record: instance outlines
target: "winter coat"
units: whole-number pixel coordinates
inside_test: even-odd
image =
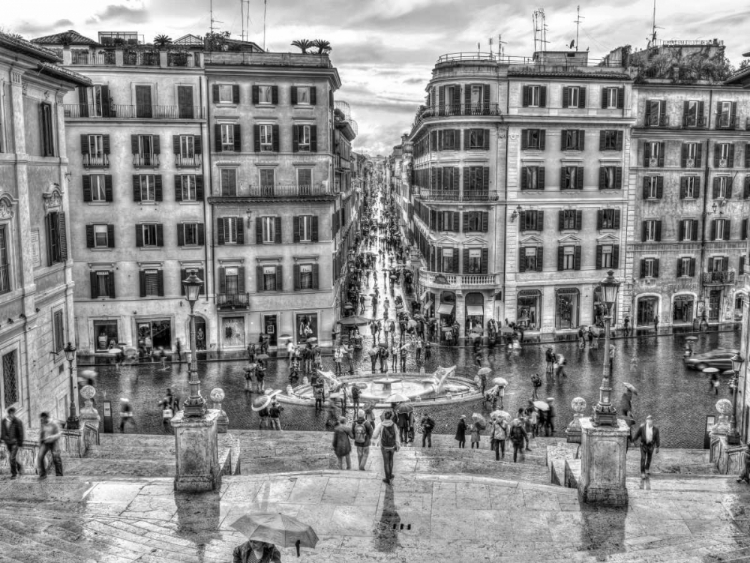
[[[456,441],[465,442],[466,438],[466,434],[467,426],[464,420],[462,418],[458,423],[455,437]]]
[[[5,418],[2,419],[0,440],[8,446],[16,445],[21,446],[24,440],[24,429],[21,420],[14,416],[12,422]]]
[[[351,453],[351,439],[353,439],[353,435],[351,426],[340,424],[335,427],[332,445],[335,453],[337,457],[344,457]]]

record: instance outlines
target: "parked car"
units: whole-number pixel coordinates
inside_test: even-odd
[[[708,367],[712,367],[717,368],[722,371],[732,370],[732,359],[739,351],[735,349],[717,349],[713,351],[685,358],[684,359],[685,366],[691,369],[702,370]]]

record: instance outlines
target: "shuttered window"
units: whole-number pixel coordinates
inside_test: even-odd
[[[585,147],[585,130],[562,130],[561,135],[561,149],[565,151],[583,151]]]
[[[543,190],[545,187],[545,168],[542,166],[524,166],[521,171],[521,190]]]
[[[47,248],[48,264],[50,266],[56,263],[64,263],[67,259],[68,255],[67,248],[67,236],[65,214],[61,212],[52,212],[47,214],[45,220]]]
[[[584,168],[576,166],[563,166],[561,173],[561,190],[583,190],[583,176]]]
[[[105,271],[99,270],[90,272],[91,299],[94,299],[102,297],[115,298],[115,277],[113,271]]]
[[[220,171],[221,193],[222,196],[237,196],[237,168],[221,168]]]

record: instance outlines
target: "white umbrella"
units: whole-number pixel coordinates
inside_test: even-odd
[[[493,384],[504,387],[508,385],[508,383],[506,379],[499,377],[492,380]]]
[[[393,403],[397,403],[406,402],[410,401],[410,398],[400,393],[396,393],[392,394],[384,400],[384,402]]]
[[[540,410],[544,410],[545,411],[549,410],[549,404],[543,401],[535,401],[534,400],[533,405]]]

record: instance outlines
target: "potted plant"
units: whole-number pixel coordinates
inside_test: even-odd
[[[290,44],[300,49],[303,54],[307,54],[307,50],[313,47],[313,42],[307,39],[303,39],[299,40],[295,40]]]
[[[172,44],[172,38],[164,34],[160,34],[154,37],[153,43],[158,49],[163,49]]]
[[[332,49],[329,41],[320,39],[313,40],[313,46],[317,48],[318,50],[316,54],[328,54]]]

